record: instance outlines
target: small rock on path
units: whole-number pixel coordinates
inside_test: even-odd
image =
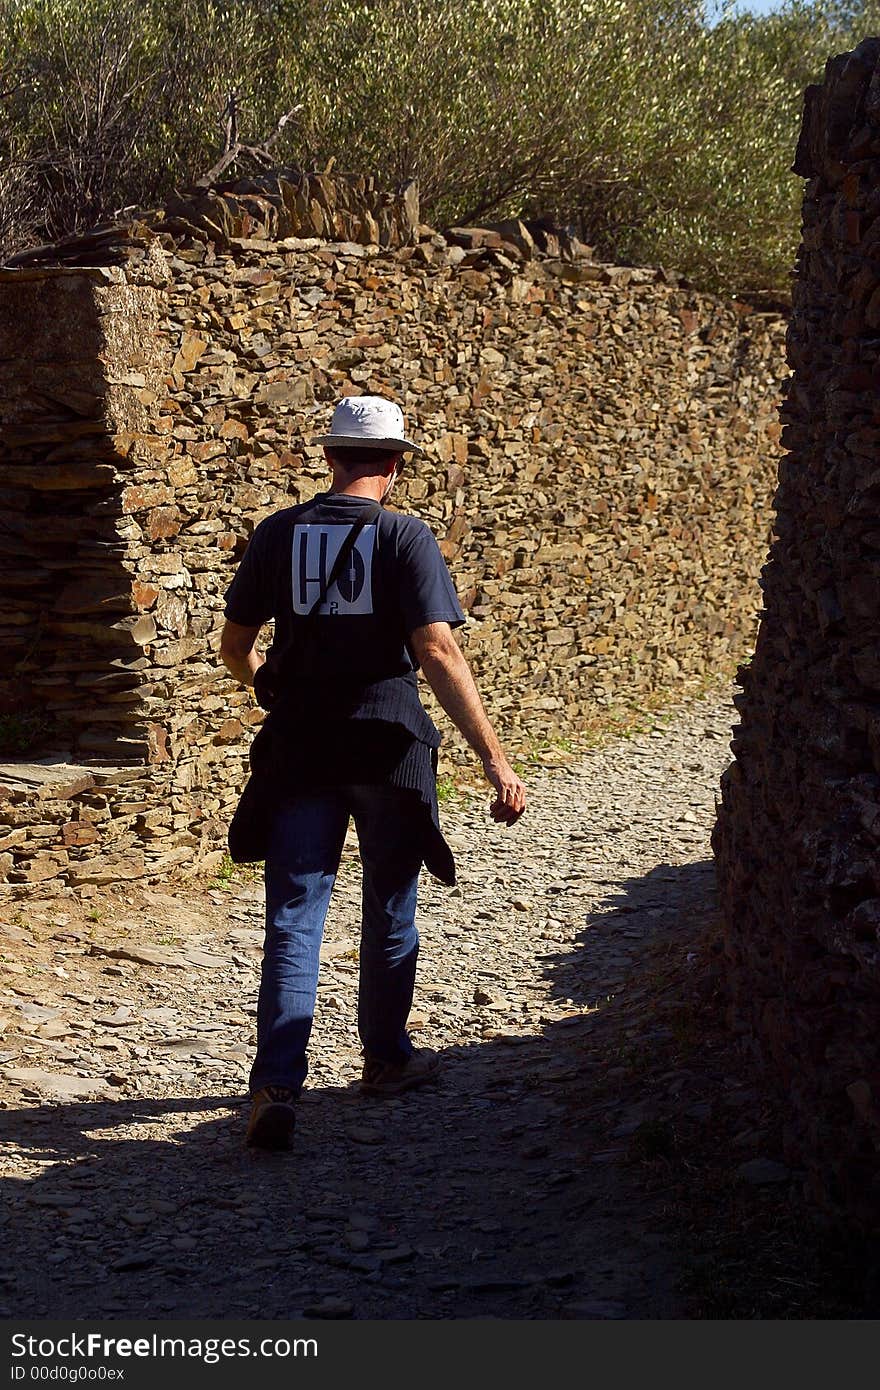
[[[226,891],[124,889],[91,899],[23,904],[9,920],[5,951],[27,969],[9,976],[0,996],[5,1191],[3,1242],[16,1252],[14,1286],[2,1291],[14,1313],[40,1317],[656,1318],[680,1315],[679,1272],[660,1189],[644,1176],[663,1134],[632,1060],[669,1040],[652,1034],[650,952],[687,952],[695,926],[713,912],[714,881],[709,842],[718,783],[736,716],[727,694],[715,693],[565,766],[529,774],[530,810],[512,831],[488,821],[488,795],[452,801],[443,819],[457,850],[461,882],[451,891],[423,876],[414,1040],[439,1050],[443,1073],[435,1086],[385,1102],[360,1095],[356,1023],[358,863],[350,835],[328,921],[309,1074],[292,1154],[268,1155],[243,1149],[247,1074],[254,1043],[262,896],[257,885],[231,883]],[[670,1105],[712,1111],[697,1077],[663,1082]]]

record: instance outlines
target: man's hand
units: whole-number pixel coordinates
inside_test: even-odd
[[[437,699],[480,758],[486,777],[497,793],[489,809],[493,819],[509,826],[519,819],[526,805],[525,788],[507,760],[497,736],[486,714],[469,667],[447,623],[437,622],[415,629],[410,635],[411,647]]]
[[[483,766],[486,777],[497,793],[496,798],[490,807],[490,814],[495,821],[510,826],[514,824],[522,814],[526,806],[526,793],[524,785],[505,757],[497,757],[484,759]]]

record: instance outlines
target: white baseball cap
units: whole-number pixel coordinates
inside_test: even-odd
[[[332,418],[330,434],[314,438],[311,443],[326,446],[372,448],[390,451],[425,453],[424,449],[404,436],[404,416],[398,405],[382,397],[363,395],[343,397],[337,404]]]

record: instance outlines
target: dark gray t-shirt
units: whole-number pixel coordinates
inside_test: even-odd
[[[465,620],[447,567],[431,529],[416,517],[380,510],[364,499],[323,493],[309,503],[279,511],[258,524],[226,595],[225,617],[250,628],[275,619],[274,653],[299,650],[297,623],[310,657],[295,679],[297,699],[309,722],[289,718],[284,708],[274,708],[267,722],[273,729],[272,755],[288,788],[356,782],[389,784],[415,793],[427,809],[425,863],[444,882],[454,883],[454,862],[439,830],[434,771],[439,734],[418,699],[416,673],[418,664],[408,642],[413,630],[437,621],[459,627]],[[352,525],[366,511],[369,517],[336,583],[331,586],[316,617],[305,623]]]
[[[342,673],[375,676],[403,674],[418,667],[407,642],[413,630],[433,622],[446,622],[455,628],[465,621],[446,563],[430,528],[417,517],[382,510],[376,521],[365,524],[340,578],[330,589],[316,619],[322,666],[329,676]],[[258,524],[226,595],[225,617],[242,626],[256,626],[275,619],[275,647],[284,647],[294,634],[295,620],[309,612],[353,522],[366,508],[362,498],[323,493],[309,503],[279,511]]]

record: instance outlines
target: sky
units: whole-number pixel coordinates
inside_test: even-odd
[[[742,12],[750,12],[757,15],[764,15],[781,8],[782,0],[740,0],[736,7]],[[713,7],[713,0],[707,0],[707,12],[711,15]]]

